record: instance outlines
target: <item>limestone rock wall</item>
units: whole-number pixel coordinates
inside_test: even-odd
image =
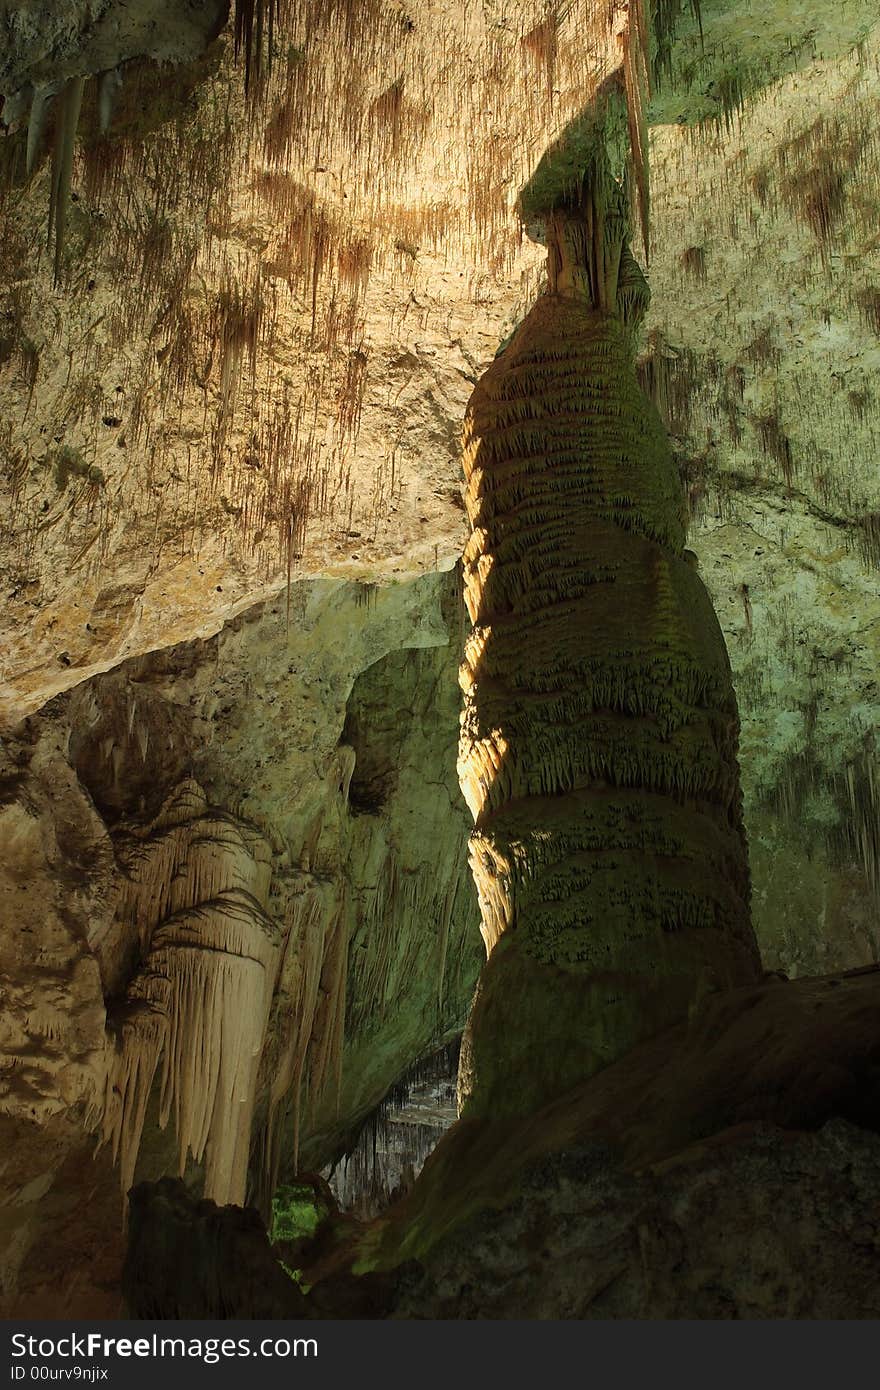
[[[817,1133],[791,1135],[768,1126],[720,1137],[719,1141],[638,1174],[621,1172],[600,1145],[586,1146],[555,1155],[528,1175],[523,1195],[502,1212],[486,1212],[442,1252],[430,1274],[410,1279],[393,1310],[396,1317],[635,1319],[875,1318],[880,1305],[876,1276],[877,1238],[866,1218],[876,1200],[877,1136],[834,1120]]]
[[[252,1172],[291,1163],[297,1110],[302,1161],[322,1162],[416,1052],[460,1022],[480,958],[475,909],[463,895],[466,823],[445,758],[457,739],[455,620],[439,621],[435,572],[464,545],[457,437],[472,384],[533,299],[539,251],[522,242],[512,203],[549,142],[583,105],[609,54],[584,40],[583,5],[552,23],[538,2],[512,28],[502,6],[378,5],[370,53],[344,40],[354,6],[303,6],[261,115],[251,128],[228,36],[197,59],[195,29],[172,55],[150,40],[83,59],[83,16],[100,21],[110,4],[0,5],[3,56],[0,146],[0,719],[3,728],[0,833],[3,1154],[3,1299],[50,1315],[36,1293],[66,1267],[71,1308],[113,1306],[118,1248],[119,1184],[109,1144],[93,1160],[84,1120],[105,1082],[108,1013],[123,1000],[141,951],[136,909],[122,908],[121,861],[190,777],[211,816],[244,837],[272,872],[254,897],[278,931],[276,981],[258,1076]],[[643,382],[670,426],[691,506],[691,542],[726,637],[742,720],[741,763],[758,935],[766,963],[805,975],[877,959],[877,427],[878,309],[877,176],[878,29],[872,0],[817,0],[806,9],[777,0],[702,0],[703,38],[684,21],[651,117],[653,255]],[[123,62],[122,82],[84,84],[59,284],[45,247],[56,130],[51,100],[28,141],[33,88]],[[321,118],[340,86],[328,50],[352,54],[354,117],[331,151]],[[138,1174],[153,1177],[178,1165],[154,1095],[146,1116]],[[366,129],[355,189],[345,181],[351,133]],[[88,1231],[68,1193],[88,1193]],[[151,67],[148,55],[188,59],[175,67]],[[143,0],[141,17],[169,9]]]
[[[103,998],[94,941],[112,921],[118,890],[114,875],[112,846],[107,831],[64,758],[62,735],[50,727],[30,745],[2,748],[2,801],[0,805],[0,980],[2,987],[0,1113],[38,1124],[90,1100],[103,1045]]]
[[[98,83],[86,83],[75,149],[63,273],[56,287],[46,241],[54,130],[51,102],[27,163],[31,84],[98,70],[83,58],[84,16],[100,31],[110,0],[58,0],[50,6],[5,6],[0,279],[0,582],[0,721],[9,726],[53,695],[144,651],[205,636],[300,572],[398,578],[449,563],[464,545],[457,440],[470,388],[533,298],[540,252],[522,241],[512,208],[518,189],[616,53],[591,40],[578,5],[552,23],[536,3],[515,27],[499,7],[376,6],[371,42],[353,53],[362,77],[349,85],[358,112],[332,149],[323,120],[334,76],[321,59],[361,10],[304,6],[252,125],[228,34],[196,60],[193,7],[178,6],[177,66],[149,66],[158,34],[99,59],[126,62],[105,132]],[[760,932],[774,963],[802,972],[877,955],[877,433],[878,307],[877,184],[878,30],[871,0],[818,0],[805,11],[783,0],[702,0],[700,30],[682,6],[651,107],[652,302],[642,377],[673,433],[692,510],[691,538],[731,652],[742,722],[742,761]],[[158,16],[161,0],[144,0],[125,15]]]
[[[254,609],[215,638],[144,657],[55,700],[4,743],[3,938],[4,1025],[0,1122],[14,1158],[3,1169],[4,1306],[26,1306],[53,1257],[64,1270],[78,1239],[69,1207],[79,1202],[82,1228],[103,1224],[121,1232],[121,1195],[136,1178],[179,1172],[219,1200],[268,1202],[275,1183],[301,1166],[319,1167],[352,1143],[361,1122],[415,1058],[461,1031],[482,954],[466,868],[467,813],[457,794],[454,738],[461,615],[453,573],[381,589],[324,580],[293,587],[287,602]],[[120,1244],[115,1236],[100,1263],[108,1289],[70,1287],[73,1308],[112,1308]],[[41,1138],[48,1159],[36,1182],[32,1165]]]
[[[37,3],[4,0],[0,8],[0,93],[5,99],[4,118],[9,118],[8,106],[31,100],[35,89],[61,83],[71,77],[102,74],[135,57],[178,63],[196,59],[225,23],[229,13],[229,0],[143,0],[137,5],[121,5],[112,0],[41,0]]]
[[[767,963],[802,974],[875,960],[880,949],[877,879],[878,586],[876,524],[879,493],[877,372],[880,367],[878,204],[880,92],[876,14],[861,0],[794,9],[789,5],[702,5],[703,36],[684,25],[672,57],[672,72],[652,108],[653,260],[642,380],[670,428],[690,506],[690,539],[728,643],[742,722],[741,754],[757,925]]]

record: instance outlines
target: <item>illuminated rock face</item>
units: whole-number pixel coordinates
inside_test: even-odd
[[[566,232],[559,241],[557,291],[543,296],[473,393],[465,429],[465,467],[472,532],[465,556],[466,599],[474,626],[460,676],[465,696],[458,773],[475,822],[469,850],[488,955],[468,1031],[460,1084],[465,1114],[523,1112],[600,1068],[642,1039],[678,1020],[703,993],[747,980],[759,968],[749,911],[749,879],[737,759],[738,717],[725,645],[706,590],[685,554],[680,485],[659,419],[636,384],[630,330],[647,294],[624,245],[580,276],[564,266],[579,238]],[[599,312],[582,285],[610,285],[615,313]]]
[[[190,1152],[196,1161],[205,1160],[205,1191],[221,1203],[244,1203],[256,1078],[279,961],[282,932],[266,911],[271,874],[270,848],[252,828],[231,816],[211,811],[197,782],[182,783],[150,828],[134,838],[124,859],[126,882],[119,915],[137,928],[140,962],[120,1007],[111,1014],[117,1041],[109,1056],[102,1117],[103,1131],[120,1160],[122,1196],[131,1188],[150,1094],[161,1062],[160,1125],[164,1129],[173,1115],[182,1175]]]

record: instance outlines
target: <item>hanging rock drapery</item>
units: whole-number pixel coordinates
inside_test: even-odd
[[[127,867],[129,878],[119,913],[137,926],[141,962],[120,1005],[109,1013],[117,1044],[111,1054],[100,1121],[103,1140],[112,1144],[124,1193],[132,1185],[148,1104],[158,1072],[159,1126],[174,1120],[182,1174],[189,1156],[205,1165],[205,1194],[219,1203],[244,1203],[256,1079],[278,964],[280,932],[264,910],[270,873],[267,847],[255,830],[225,814],[211,811],[197,783],[187,782],[165,806],[147,834],[130,844]]]

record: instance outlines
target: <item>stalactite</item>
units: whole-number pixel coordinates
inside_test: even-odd
[[[331,1080],[338,1095],[341,1073],[348,945],[345,898],[339,895],[338,884],[306,877],[289,902],[286,960],[282,968],[282,978],[293,978],[282,998],[284,1014],[277,1018],[276,1027],[281,1034],[277,1057],[273,1065],[264,1132],[262,1136],[256,1200],[265,1209],[277,1184],[282,1149],[289,1154],[293,1172],[298,1168],[303,1118],[307,1107],[317,1105]],[[289,1149],[284,1128],[290,1119]]]
[[[99,126],[100,133],[106,136],[110,129],[115,96],[122,85],[123,77],[120,69],[111,69],[101,74],[98,80],[98,104]]]
[[[649,210],[649,161],[646,108],[650,96],[648,0],[630,0],[627,27],[624,38],[624,76],[626,93],[630,150],[637,192],[640,226],[646,257],[650,256]]]
[[[112,1047],[102,1107],[93,1116],[119,1165],[123,1194],[132,1184],[148,1103],[158,1074],[159,1127],[174,1123],[181,1175],[190,1157],[205,1168],[205,1193],[219,1203],[244,1203],[257,1071],[278,967],[279,932],[261,904],[268,898],[268,852],[257,833],[228,816],[211,813],[197,784],[188,781],[167,802],[147,833],[136,833],[126,851],[128,880],[119,915],[136,930],[140,962],[121,1004],[110,1015]]]
[[[847,765],[844,776],[849,815],[844,818],[841,840],[862,868],[867,884],[875,902],[880,902],[880,776],[875,745],[873,739],[866,739],[859,756]],[[880,935],[875,933],[876,950],[880,953]]]
[[[55,85],[35,86],[32,94],[27,133],[26,156],[26,172],[28,176],[33,172],[39,155],[51,101],[57,89]]]
[[[253,376],[255,369],[264,305],[259,281],[245,287],[231,279],[221,290],[216,300],[214,332],[219,343],[220,365],[220,393],[224,411],[232,406],[239,381],[242,358],[247,356]]]
[[[254,87],[258,87],[263,74],[264,55],[268,69],[271,70],[275,28],[281,6],[280,0],[235,0],[235,21],[234,25],[236,58],[243,50],[245,67],[245,90],[248,94]]]
[[[382,1102],[363,1122],[351,1147],[330,1172],[329,1180],[343,1209],[352,1211],[361,1219],[372,1219],[405,1192],[417,1176],[426,1159],[454,1118],[455,1077],[460,1053],[460,1038],[418,1060],[390,1090]]]
[[[72,176],[75,142],[85,82],[84,77],[71,77],[64,85],[56,103],[56,126],[51,169],[51,191],[49,215],[49,244],[54,239],[54,282],[58,284],[62,265]]]

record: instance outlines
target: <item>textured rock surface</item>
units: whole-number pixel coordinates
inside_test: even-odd
[[[775,979],[705,1000],[687,1024],[647,1043],[526,1121],[460,1121],[439,1145],[410,1195],[368,1228],[334,1218],[292,1253],[309,1291],[306,1310],[317,1316],[730,1318],[876,1317],[880,1306],[877,1217],[880,1128],[877,1018],[879,974],[877,969],[796,984]],[[164,1226],[163,1191],[146,1186],[139,1195],[140,1240],[151,1275],[147,1281],[129,1278],[129,1296],[155,1313],[172,1311],[187,1298]],[[199,1224],[227,1218],[203,1208]],[[290,1306],[301,1307],[298,1287]]]
[[[308,1316],[303,1295],[272,1255],[265,1228],[254,1210],[218,1206],[210,1200],[195,1201],[182,1185],[166,1179],[153,1188],[137,1187],[131,1198],[131,1236],[126,1261],[125,1280],[130,1314],[144,1318],[271,1318]],[[172,1292],[165,1283],[170,1268],[180,1270]]]
[[[761,983],[710,996],[692,1010],[688,1023],[647,1042],[530,1118],[461,1120],[434,1151],[412,1193],[365,1237],[357,1267],[364,1269],[387,1268],[411,1257],[430,1263],[431,1252],[456,1230],[462,1231],[482,1210],[515,1200],[523,1172],[546,1157],[600,1139],[612,1146],[628,1170],[649,1167],[731,1127],[758,1122],[792,1130],[819,1128],[827,1119],[838,1118],[880,1133],[880,1079],[876,1022],[880,973],[875,966],[849,975],[791,982],[771,976]]]
[[[411,1189],[427,1158],[457,1118],[457,1082],[460,1042],[456,1041],[419,1062],[399,1081],[362,1128],[357,1145],[340,1163],[327,1170],[326,1177],[334,1197],[342,1209],[362,1219],[374,1217]]]
[[[105,1011],[99,963],[93,945],[112,923],[118,892],[110,835],[65,757],[66,732],[47,720],[31,737],[0,751],[0,1086],[0,1308],[26,1310],[32,1316],[60,1316],[79,1305],[115,1315],[119,1296],[107,1294],[101,1283],[118,1278],[122,1246],[118,1188],[106,1159],[93,1160],[94,1140],[85,1135],[85,1114],[99,1087],[105,1049]],[[63,1287],[58,1289],[58,1270],[67,1271]]]
[[[169,1189],[138,1189],[126,1292],[134,1316],[379,1317],[429,1319],[782,1319],[876,1318],[880,1310],[878,1202],[879,1138],[844,1122],[832,1120],[816,1133],[792,1133],[762,1125],[724,1133],[664,1165],[638,1173],[626,1172],[602,1143],[577,1146],[530,1167],[517,1200],[482,1215],[433,1255],[426,1270],[413,1262],[393,1274],[326,1281],[306,1298],[275,1261],[253,1215],[196,1203]],[[225,1281],[216,1279],[217,1265],[230,1271]]]
[[[623,1173],[601,1146],[574,1149],[537,1165],[525,1178],[523,1196],[500,1212],[486,1214],[432,1260],[430,1274],[403,1287],[392,1317],[639,1319],[876,1318],[880,1312],[878,1201],[879,1137],[833,1121],[817,1134],[791,1134],[769,1128],[718,1136],[716,1141],[645,1174]]]
[[[428,1037],[450,1021],[478,956],[448,947],[444,1009],[436,980],[442,933],[399,974],[385,972],[389,937],[402,932],[407,891],[432,923],[442,922],[466,829],[421,797],[409,839],[393,793],[376,815],[396,762],[427,760],[457,736],[453,655],[441,646],[400,655],[400,635],[364,644],[344,675],[332,656],[348,602],[317,621],[310,587],[293,586],[289,628],[305,641],[302,671],[287,669],[286,572],[382,580],[435,570],[464,544],[457,457],[458,428],[474,381],[533,297],[539,252],[520,244],[512,200],[546,146],[588,96],[605,54],[584,44],[583,6],[572,6],[556,31],[539,2],[513,28],[498,6],[376,5],[367,45],[349,43],[354,6],[302,5],[263,114],[249,127],[228,42],[174,69],[128,62],[102,137],[103,86],[85,85],[60,285],[45,250],[54,114],[42,124],[31,182],[24,180],[30,80],[47,78],[45,36],[55,43],[56,80],[94,68],[82,58],[82,18],[108,12],[104,0],[0,7],[7,91],[2,114],[0,244],[0,720],[6,730],[59,692],[78,689],[4,744],[0,886],[4,908],[2,1137],[4,1306],[53,1313],[46,1291],[63,1276],[68,1311],[113,1309],[119,1255],[117,1173],[83,1144],[83,1113],[100,1073],[105,1006],[94,942],[115,918],[114,845],[150,823],[176,785],[194,772],[212,808],[255,830],[270,845],[278,903],[291,904],[300,939],[338,924],[338,888],[354,862],[364,891],[348,919],[373,1002],[349,1038],[340,1109],[318,1102],[301,1136],[309,1162],[318,1162]],[[703,43],[685,23],[653,119],[653,302],[643,379],[672,430],[692,508],[692,542],[728,643],[743,722],[742,762],[757,928],[766,963],[803,975],[877,958],[877,429],[878,307],[877,180],[878,33],[872,0],[703,2]],[[152,1113],[138,1175],[165,1173],[175,1156]],[[369,771],[343,808],[337,741],[343,736]],[[409,629],[436,630],[431,580],[410,608]],[[393,992],[403,979],[423,1001],[400,1021]],[[304,971],[292,962],[284,1009],[298,1008]],[[278,621],[270,632],[245,612],[264,596]],[[394,682],[449,689],[437,708]],[[103,52],[100,63],[157,51],[148,44]],[[467,926],[462,900],[453,898],[449,941]],[[395,733],[386,771],[368,750]],[[339,90],[350,92],[351,121],[337,122]],[[428,909],[412,884],[431,882]],[[327,109],[343,143],[331,148]]]
[[[74,76],[95,76],[136,57],[176,63],[196,60],[227,20],[230,0],[142,0],[136,5],[121,5],[114,0],[39,0],[38,4],[22,3],[18,0],[5,0],[0,7],[0,93],[13,105],[25,87],[40,87]]]
[[[11,1154],[2,1175],[12,1240],[3,1264],[7,1308],[25,1307],[53,1250],[60,1270],[74,1257],[71,1214],[58,1221],[63,1183],[91,1187],[92,1204],[81,1220],[120,1227],[119,1183],[170,1172],[207,1143],[205,1178],[212,1193],[242,1196],[251,1133],[249,1189],[259,1201],[300,1161],[318,1167],[336,1155],[413,1059],[461,1029],[482,955],[465,867],[466,811],[458,798],[454,763],[460,612],[452,574],[377,590],[330,580],[294,587],[286,604],[253,611],[216,638],[142,659],[58,699],[8,743],[4,854],[4,1029],[2,1116]],[[113,1172],[106,1148],[88,1176],[94,1139],[86,1134],[86,1107],[121,1151],[122,1171]],[[82,1287],[83,1309],[113,1306],[112,1254],[103,1259],[109,1292]],[[257,1079],[240,1085],[221,1072],[238,1051]],[[243,1007],[238,992],[259,965],[261,1000]],[[50,1157],[44,1170],[30,1168],[42,1134]],[[257,958],[248,944],[254,932],[271,950]],[[223,1146],[240,1129],[243,1151]],[[189,1161],[190,1180],[201,1184],[203,1173]],[[224,1105],[207,1106],[215,1085]]]
[[[543,146],[584,101],[618,40],[587,0],[578,0],[564,29],[543,32],[544,4],[530,0],[512,20],[488,7],[426,3],[409,15],[393,0],[289,6],[268,89],[256,110],[247,111],[228,31],[195,74],[183,68],[158,80],[152,68],[127,69],[108,131],[102,134],[98,89],[85,88],[66,242],[57,274],[41,250],[50,195],[45,143],[32,140],[34,175],[23,187],[27,113],[12,113],[3,147],[12,188],[3,201],[5,345],[2,382],[4,479],[11,516],[0,559],[9,581],[2,717],[14,718],[85,675],[143,650],[217,630],[223,619],[293,572],[415,575],[457,558],[463,538],[456,440],[467,394],[528,292],[534,249],[524,246],[511,205]]]
[[[60,733],[50,727],[32,745],[2,752],[2,799],[0,803],[0,986],[2,990],[0,1113],[40,1123],[89,1101],[103,1044],[103,999],[94,943],[112,919],[116,895],[112,848],[107,832],[62,754]]]
[[[58,290],[43,252],[49,177],[46,164],[4,199],[0,372],[4,505],[0,717],[7,721],[123,657],[218,630],[224,618],[277,588],[278,567],[369,577],[422,571],[458,554],[465,538],[455,446],[470,387],[532,297],[540,252],[519,244],[512,200],[544,149],[588,95],[601,55],[586,50],[577,6],[561,23],[555,48],[539,4],[517,30],[492,6],[472,32],[421,4],[377,9],[375,69],[367,49],[352,51],[362,75],[350,88],[371,134],[361,150],[331,150],[320,115],[339,74],[320,62],[344,18],[335,8],[326,30],[305,6],[246,159],[241,153],[241,76],[222,44],[196,68],[129,67],[103,144],[96,95],[86,87],[68,233],[71,258]],[[819,0],[808,9],[703,0],[701,37],[685,15],[652,109],[653,298],[645,379],[672,430],[692,504],[692,541],[729,645],[743,723],[742,754],[758,930],[772,963],[801,974],[877,956],[876,771],[878,586],[876,574],[877,446],[877,22],[870,0]],[[1,142],[9,163],[25,140],[23,109]],[[312,500],[285,487],[278,456],[294,458],[288,482],[316,482]],[[87,10],[73,1],[55,4],[41,25]],[[14,21],[33,41],[35,6],[19,6]],[[360,171],[357,189],[340,184],[342,155]],[[399,109],[383,78],[392,71],[404,80]],[[340,488],[322,519],[321,478]],[[434,126],[419,133],[416,112],[424,95]],[[149,190],[157,173],[168,197],[158,208]],[[379,163],[391,182],[372,203]],[[182,314],[169,317],[167,285],[173,286]]]
[[[802,7],[780,2],[763,5],[703,4],[703,39],[684,24],[673,57],[673,75],[653,109],[652,165],[654,228],[645,380],[672,432],[691,506],[691,540],[728,644],[742,721],[741,755],[755,893],[755,921],[767,962],[795,973],[821,971],[830,951],[843,966],[878,957],[876,746],[879,613],[876,538],[880,329],[874,308],[880,276],[878,252],[878,31],[871,5],[858,0]],[[691,120],[700,113],[715,116],[695,141]]]
[[[546,293],[474,391],[466,419],[464,461],[472,532],[465,553],[466,602],[474,624],[461,673],[464,702],[459,764],[463,792],[476,821],[469,851],[489,956],[468,1022],[459,1080],[464,1114],[524,1113],[684,1016],[697,990],[741,984],[757,969],[737,761],[738,722],[726,652],[704,588],[684,556],[684,530],[674,465],[659,422],[636,384],[627,330],[623,249],[598,212],[600,193],[591,189],[594,230],[577,270],[594,283],[601,277],[591,251],[597,240],[614,268],[605,312],[584,290]]]

